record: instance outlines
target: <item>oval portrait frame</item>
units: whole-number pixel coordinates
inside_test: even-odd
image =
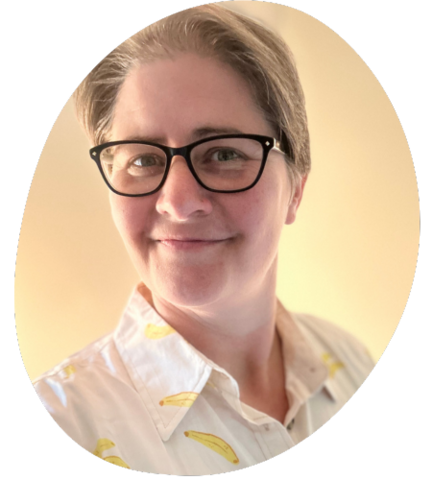
[[[106,189],[88,155],[86,139],[77,125],[71,127],[69,122],[72,117],[71,103],[69,98],[54,120],[34,169],[24,205],[16,251],[14,278],[14,321],[21,362],[30,381],[61,360],[114,328],[137,277],[110,217]],[[349,217],[354,201],[348,199],[353,190],[347,185],[335,187],[336,180],[328,188],[347,202],[338,209],[339,228],[338,239],[340,249],[339,274],[328,270],[338,257],[331,245],[336,240],[332,232],[320,233],[322,239],[321,254],[329,256],[321,262],[317,261],[319,250],[314,237],[315,254],[306,255],[308,246],[304,245],[304,238],[314,236],[314,228],[306,225],[306,221],[319,220],[320,229],[324,226],[323,213],[336,204],[335,199],[323,199],[324,189],[316,177],[326,169],[325,160],[337,149],[340,157],[329,165],[332,172],[350,179],[356,174],[367,175],[357,170],[340,172],[343,154],[350,144],[358,146],[358,138],[354,137],[336,149],[329,139],[330,121],[321,133],[317,133],[318,118],[311,114],[312,172],[305,192],[306,214],[300,208],[299,221],[302,234],[287,235],[284,241],[292,241],[304,260],[302,274],[296,277],[301,268],[281,272],[287,285],[298,284],[297,288],[318,298],[314,312],[320,314],[356,335],[366,344],[376,363],[380,364],[403,319],[412,307],[414,283],[416,279],[421,237],[421,208],[416,166],[408,137],[403,109],[399,113],[398,92],[391,101],[392,87],[386,90],[386,71],[380,80],[379,61],[370,60],[366,47],[365,54],[348,35],[344,38],[331,27],[309,14],[285,5],[259,2],[252,2],[256,18],[266,23],[270,18],[259,18],[264,8],[289,9],[296,15],[311,17],[321,28],[331,30],[335,42],[343,42],[370,73],[370,83],[380,87],[399,129],[397,141],[406,144],[405,158],[411,169],[411,176],[407,184],[410,194],[410,205],[405,212],[411,234],[402,240],[404,248],[409,251],[405,260],[396,255],[397,250],[376,239],[380,246],[375,252],[372,247],[365,262],[371,265],[382,260],[387,268],[393,257],[402,262],[405,273],[411,264],[412,276],[403,280],[407,298],[399,300],[399,314],[386,326],[377,326],[378,314],[386,315],[384,308],[372,318],[366,316],[372,306],[359,313],[348,311],[351,316],[344,325],[341,311],[349,305],[360,305],[359,297],[348,289],[328,298],[333,287],[342,286],[347,280],[342,265],[350,260],[350,249],[343,247],[354,239],[353,224]],[[295,56],[306,97],[306,106],[315,104],[329,79],[321,72],[320,87],[314,87],[302,78],[310,57],[297,54],[292,41],[287,41]],[[108,279],[115,286],[109,294],[112,305],[104,307],[101,318],[110,313],[110,318],[103,324],[88,326],[104,299],[106,288],[100,285]],[[376,208],[389,223],[388,242],[398,233],[396,222],[386,217],[388,204],[373,190],[382,203]],[[64,166],[58,161],[66,148],[69,152],[67,160],[69,183],[57,182]],[[254,16],[247,1],[226,2],[229,8]],[[380,377],[380,365],[366,385],[366,402],[372,410],[372,401],[367,394],[368,388],[379,388],[373,378]],[[394,288],[387,291],[389,298],[402,288],[392,272],[386,273]],[[281,256],[281,263],[292,266],[295,255],[287,248]],[[327,111],[335,92],[331,92],[317,109]],[[48,426],[44,415],[39,421],[56,438],[56,425]],[[77,241],[69,245],[64,243],[72,232],[81,232]],[[294,310],[303,309],[307,299],[299,295]],[[364,279],[358,279],[359,291],[369,293]],[[353,132],[356,120],[343,118],[338,124],[348,123]],[[308,281],[316,267],[320,280],[315,283]],[[104,53],[100,53],[83,68],[88,70]],[[310,52],[319,47],[313,39],[308,39]],[[345,295],[346,303],[338,310],[331,304],[342,301]],[[316,187],[319,191],[309,203],[308,194]],[[62,311],[62,305],[78,305],[69,312]],[[365,243],[370,246],[375,240],[371,234],[366,236]],[[391,182],[404,182],[393,171]],[[380,339],[376,344],[366,341],[372,335]],[[61,263],[62,254],[73,259],[65,264]],[[333,112],[344,113],[343,106],[334,106]],[[317,153],[323,144],[328,156]],[[355,211],[366,216],[367,207]],[[375,213],[374,224],[379,224],[380,215]],[[342,428],[338,414],[333,421]],[[360,128],[372,128],[358,120]],[[359,269],[362,262],[358,259],[353,265]],[[377,169],[383,179],[385,167]],[[49,317],[46,323],[34,317]],[[58,440],[68,452],[67,443]],[[344,75],[343,66],[339,65],[340,75]],[[78,285],[79,275],[86,280]],[[296,32],[298,42],[305,40]],[[26,396],[33,394],[25,386]],[[374,272],[375,282],[381,273]],[[315,209],[317,199],[321,199],[319,207]],[[75,162],[80,166],[75,169],[71,167]],[[406,176],[404,164],[401,177]],[[58,139],[62,144],[51,144]],[[85,175],[92,180],[83,181]],[[36,360],[39,366],[31,367]],[[107,257],[113,265],[107,265]],[[39,412],[40,405],[33,407]],[[60,303],[54,307],[55,299]]]

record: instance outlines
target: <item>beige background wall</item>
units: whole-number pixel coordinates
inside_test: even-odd
[[[228,2],[227,6],[260,19],[280,32],[293,50],[306,96],[312,147],[312,171],[307,184],[304,199],[295,225],[285,228],[280,249],[278,296],[289,309],[312,313],[328,319],[351,332],[365,343],[375,360],[379,359],[394,332],[408,298],[416,265],[419,230],[419,213],[416,180],[407,142],[391,103],[368,67],[342,39],[318,21],[296,10],[274,4],[255,2]],[[88,156],[88,144],[74,118],[72,105],[69,100],[60,114],[47,141],[33,180],[24,216],[19,242],[16,272],[15,297],[17,330],[24,363],[32,379],[74,352],[113,329],[138,278],[110,218],[107,190],[94,163]]]

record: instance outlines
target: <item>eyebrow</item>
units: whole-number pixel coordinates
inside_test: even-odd
[[[231,127],[204,126],[193,130],[191,137],[193,142],[210,136],[222,135],[239,134],[244,134],[241,130]],[[166,139],[163,137],[159,137],[145,136],[139,135],[123,138],[122,140],[132,141],[135,140],[141,142],[145,142],[154,143],[167,146],[166,143]]]

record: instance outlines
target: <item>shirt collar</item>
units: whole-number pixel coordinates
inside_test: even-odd
[[[294,316],[284,308],[279,299],[277,302],[276,325],[282,344],[284,359],[284,363],[286,374],[286,389],[292,392],[299,404],[303,403],[309,398],[324,388],[332,400],[337,401],[335,393],[330,384],[329,370],[320,357],[323,353],[314,348],[301,331]]]
[[[182,337],[160,317],[140,292],[143,288],[141,284],[133,293],[114,334],[114,341],[132,381],[148,410],[162,439],[166,441],[186,414],[196,398],[201,392],[211,373],[212,369],[191,347],[186,340]]]
[[[198,351],[160,317],[151,304],[151,292],[141,283],[133,292],[119,324],[114,333],[114,340],[133,384],[146,406],[163,441],[167,441],[203,389],[213,371],[217,371],[230,377],[228,373]],[[287,373],[286,386],[294,392],[296,397],[302,402],[322,388],[328,374],[327,369],[308,345],[292,318],[278,301],[277,318],[277,328],[282,340],[285,364]]]

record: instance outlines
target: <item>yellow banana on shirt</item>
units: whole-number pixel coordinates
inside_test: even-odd
[[[102,452],[115,446],[114,442],[106,438],[101,438],[99,439],[98,439],[96,448],[97,449],[92,453],[100,458],[102,458]]]
[[[344,363],[339,361],[335,360],[330,353],[324,353],[323,355],[322,353],[322,358],[327,367],[328,367],[329,371],[330,378],[333,378],[336,372],[340,369],[345,367]]]
[[[199,394],[194,392],[182,392],[177,394],[163,398],[159,403],[162,406],[168,405],[169,406],[190,407],[195,401]]]
[[[102,456],[102,452],[116,446],[110,439],[104,438],[98,439],[96,448],[93,454],[98,457],[110,463],[126,468],[131,469],[120,457],[116,456],[110,456],[103,458]]]
[[[75,373],[76,373],[76,369],[73,364],[69,365],[64,368],[63,367],[63,372],[67,378],[68,378]]]
[[[107,456],[109,457],[105,457],[104,460],[115,465],[130,469],[130,468],[120,457],[114,456]]]
[[[199,442],[200,443],[216,452],[221,455],[227,460],[232,463],[235,464],[239,463],[239,460],[231,446],[226,443],[223,439],[212,434],[205,433],[194,431],[185,431],[184,434],[187,437]]]
[[[147,338],[152,339],[159,339],[169,335],[175,332],[175,331],[172,327],[168,325],[164,326],[158,326],[150,323],[146,325],[144,333]]]

